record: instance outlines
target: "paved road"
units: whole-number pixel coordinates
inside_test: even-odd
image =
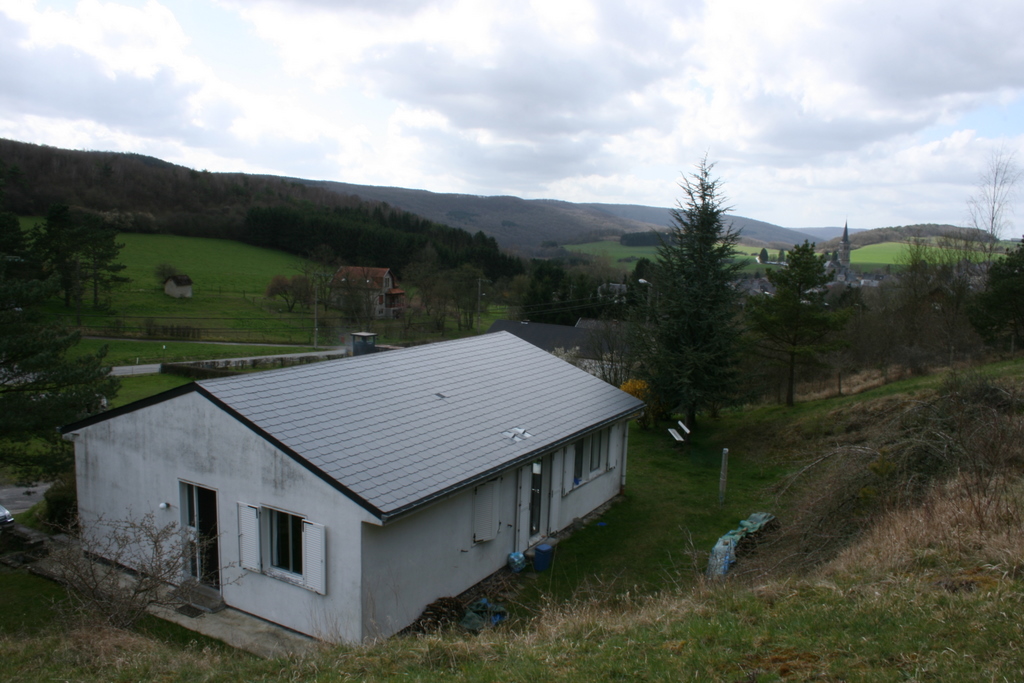
[[[43,483],[29,488],[9,486],[4,486],[0,487],[0,503],[12,513],[17,513],[25,511],[43,499],[43,494],[49,487],[51,483]]]

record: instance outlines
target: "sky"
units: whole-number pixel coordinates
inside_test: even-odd
[[[1,0],[0,5],[0,137],[73,149],[137,152],[197,169],[259,173],[480,195],[671,206],[682,196],[678,183],[706,155],[735,214],[792,228],[843,225],[866,228],[925,223],[965,224],[967,201],[997,150],[1024,158],[1024,2],[989,0],[973,7],[961,0],[754,0],[110,0]],[[1011,236],[1024,232],[1024,207],[1017,201]]]

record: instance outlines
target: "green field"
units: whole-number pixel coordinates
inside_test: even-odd
[[[194,282],[193,291],[196,298],[216,295],[233,294],[262,295],[271,277],[276,274],[292,276],[299,273],[299,258],[293,255],[228,240],[160,235],[120,234],[117,241],[124,243],[120,258],[127,267],[123,274],[132,279],[129,293],[159,293],[170,302],[170,298],[162,295],[162,286],[153,273],[159,264],[172,264],[181,272],[190,276]]]
[[[565,245],[565,250],[607,258],[613,266],[632,269],[635,261],[641,258],[647,258],[653,261],[656,257],[657,247],[627,247],[622,245],[616,240],[604,240],[600,241],[582,244]]]
[[[85,335],[191,339],[311,344],[312,312],[302,310],[287,314],[278,302],[263,299],[262,292],[275,274],[296,275],[296,256],[225,240],[158,235],[122,234],[117,239],[125,245],[118,258],[127,268],[121,273],[131,281],[114,288],[107,310],[95,311],[89,300],[83,308],[82,328]],[[156,266],[167,263],[193,279],[193,299],[175,299],[165,295],[155,273]],[[59,301],[53,299],[46,309],[68,327],[77,327],[77,317]]]
[[[612,239],[584,244],[566,245],[567,250],[604,257],[610,260],[613,266],[631,270],[639,258],[657,259],[657,247],[625,247]],[[885,242],[858,248],[851,250],[851,264],[854,268],[863,272],[870,272],[883,269],[897,264],[906,247],[904,242]],[[737,252],[753,258],[760,254],[760,248],[742,245],[738,245]],[[753,262],[747,262],[742,272],[753,272],[765,268]],[[773,258],[777,256],[778,250],[768,249],[769,253]]]
[[[127,267],[122,273],[131,281],[114,289],[105,308],[94,310],[88,291],[79,326],[76,313],[54,297],[44,308],[59,323],[82,331],[84,336],[241,342],[248,344],[284,344],[313,345],[314,314],[310,307],[297,306],[289,313],[282,301],[265,299],[262,294],[273,275],[298,275],[300,259],[293,255],[226,240],[160,235],[120,234],[117,239],[124,244],[118,260]],[[354,324],[361,330],[377,331],[379,343],[414,342],[472,334],[472,330],[458,330],[455,316],[450,316],[442,335],[426,319],[411,318]],[[194,280],[192,299],[174,299],[166,295],[154,272],[159,264],[169,264]],[[352,325],[342,322],[336,309],[325,312],[321,306],[317,318],[320,346],[337,346],[347,332],[357,331]],[[504,307],[492,306],[483,315],[481,329],[485,331],[494,320],[504,315]],[[22,217],[23,224],[39,220]],[[410,299],[416,290],[406,286]]]
[[[619,268],[630,271],[634,269],[636,261],[642,258],[646,258],[654,261],[657,257],[657,247],[629,247],[621,245],[617,240],[604,240],[583,244],[565,245],[566,250],[606,258],[613,267]],[[740,245],[736,252],[753,257],[760,253],[760,248],[747,247]],[[752,272],[761,267],[754,260],[749,260],[743,267],[742,272]]]

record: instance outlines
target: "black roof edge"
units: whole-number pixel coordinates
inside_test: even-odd
[[[198,388],[197,384],[191,382],[113,409],[99,413],[58,428],[59,433],[64,434],[93,425],[106,420],[133,412],[194,391]]]
[[[329,485],[372,514],[383,521],[384,517],[382,511],[343,485],[338,481],[318,468],[291,448],[268,433],[246,417],[235,410],[200,385],[196,385],[196,391],[202,395],[280,451],[284,453]]]
[[[604,427],[634,415],[641,411],[642,407],[628,410],[576,432],[569,436],[520,456],[513,460],[462,481],[447,488],[390,512],[379,515],[382,523],[393,522],[435,502],[437,502],[463,490],[487,481],[503,472],[514,469],[534,459],[543,454],[554,451],[577,440],[581,436],[587,433]]]

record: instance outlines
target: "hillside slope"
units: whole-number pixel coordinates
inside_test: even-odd
[[[326,645],[307,655],[262,661],[194,636],[148,625],[142,632],[118,631],[93,624],[46,625],[37,604],[15,603],[0,626],[0,676],[5,680],[166,680],[419,681],[600,681],[633,680],[781,681],[1024,680],[1020,643],[1024,638],[1024,540],[1019,532],[1024,516],[1024,426],[1019,418],[1022,362],[981,367],[975,374],[917,378],[860,395],[805,403],[792,410],[775,405],[725,413],[682,455],[662,430],[630,433],[630,482],[625,500],[558,546],[552,570],[523,580],[525,587],[510,602],[515,618],[476,636],[458,632],[401,637],[360,647]],[[706,515],[734,525],[736,510],[751,513],[770,500],[782,523],[779,531],[745,554],[725,581],[701,579],[708,549],[703,538],[686,549],[694,516]],[[532,586],[553,585],[554,570],[580,575],[569,599],[531,597]],[[717,504],[717,451],[725,443],[733,445],[728,496],[724,509]],[[31,576],[0,566],[4,584],[21,597]],[[651,556],[627,545],[653,532],[659,535]],[[651,570],[659,585],[656,591],[638,588],[633,575]],[[48,583],[28,587],[55,598]],[[790,474],[779,480],[772,472],[782,465]],[[754,486],[770,494],[767,499],[749,494]],[[677,514],[687,506],[701,508],[690,516]],[[617,565],[594,559],[618,557]],[[647,568],[654,556],[665,564]]]
[[[620,233],[666,228],[670,222],[669,209],[643,206],[522,199],[510,196],[478,196],[241,173],[214,173],[191,169],[148,156],[123,153],[70,150],[0,139],[0,176],[6,176],[6,199],[9,210],[22,215],[43,215],[51,204],[62,203],[95,211],[116,212],[128,231],[157,231],[199,237],[238,238],[247,211],[252,207],[308,205],[348,209],[381,202],[437,223],[493,237],[505,248],[515,248],[528,255],[545,242],[577,243]],[[733,216],[733,221],[745,237],[765,242],[800,243],[808,235],[748,218]]]
[[[421,190],[360,185],[328,181],[296,181],[354,196],[384,202],[430,219],[473,232],[480,230],[494,237],[504,246],[529,250],[546,242],[568,244],[585,242],[611,235],[648,230],[665,230],[671,223],[670,209],[645,206],[595,203],[577,203],[548,199],[528,200],[507,196],[489,197],[472,195],[437,193]],[[744,237],[765,242],[800,243],[806,239],[811,239],[809,235],[753,219],[730,215],[734,225],[742,231]]]

